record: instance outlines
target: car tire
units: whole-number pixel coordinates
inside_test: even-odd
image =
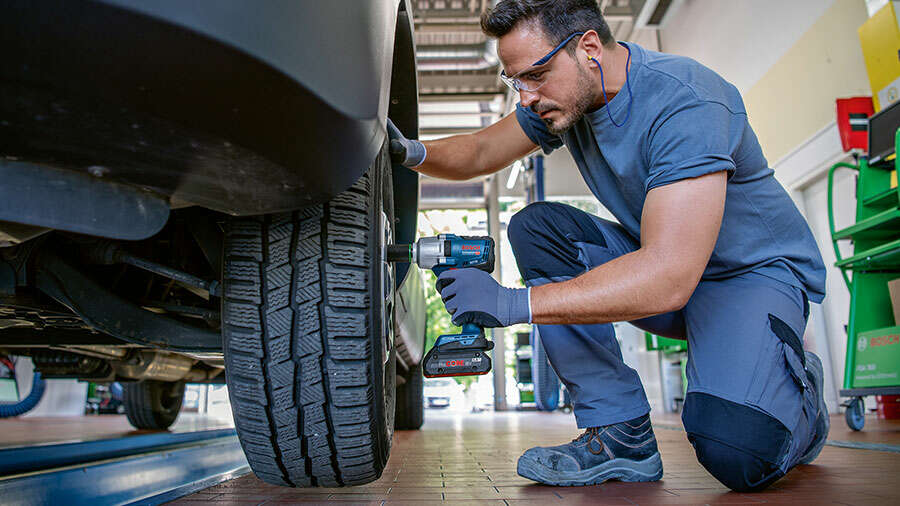
[[[137,429],[148,430],[166,430],[174,423],[180,411],[183,402],[185,387],[185,381],[172,382],[145,380],[136,382],[124,383],[123,402],[127,418],[131,425]]]
[[[424,380],[422,370],[422,364],[420,363],[411,369],[405,383],[397,387],[396,395],[397,401],[396,405],[395,428],[401,430],[417,430],[421,428],[424,420]]]
[[[394,429],[396,356],[393,327],[394,267],[386,261],[386,246],[393,241],[393,202],[391,168],[385,145],[368,172],[351,187],[328,202],[291,213],[230,220],[226,230],[223,290],[223,334],[227,384],[238,435],[251,468],[261,480],[273,484],[299,487],[360,485],[379,479],[388,459]]]

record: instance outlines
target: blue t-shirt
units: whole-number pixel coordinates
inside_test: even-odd
[[[630,94],[625,86],[603,107],[586,115],[560,136],[551,134],[537,114],[519,104],[516,111],[518,121],[529,138],[548,154],[565,143],[591,191],[636,240],[640,240],[640,222],[646,194],[653,188],[723,170],[729,172],[724,215],[716,244],[702,279],[719,279],[753,271],[802,289],[813,302],[822,302],[825,288],[825,269],[819,250],[807,223],[770,169],[748,120],[742,99],[737,89],[710,69],[689,58],[649,51],[633,43],[626,43],[631,52],[631,64],[628,76],[633,96],[631,116],[621,128],[614,126],[608,117],[606,108],[620,125],[626,114]]]

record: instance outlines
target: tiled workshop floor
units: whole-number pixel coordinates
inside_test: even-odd
[[[615,505],[646,504],[686,505],[699,504],[751,504],[760,503],[802,505],[811,504],[900,505],[900,488],[895,483],[900,462],[900,453],[826,446],[814,465],[798,467],[763,493],[741,494],[730,492],[713,479],[697,462],[683,431],[671,426],[677,419],[661,417],[657,422],[656,433],[665,468],[663,480],[653,483],[628,483],[608,482],[600,486],[559,488],[537,485],[516,475],[515,464],[518,456],[530,446],[560,444],[577,435],[572,415],[534,413],[504,413],[458,414],[428,411],[424,430],[397,432],[391,458],[382,478],[366,486],[338,489],[293,489],[270,486],[250,475],[221,484],[175,502],[194,506],[200,502],[245,505],[307,503],[342,501],[374,505],[429,504],[443,501],[454,504],[604,504]],[[900,424],[869,420],[866,429],[870,433],[850,434],[841,417],[834,416],[831,440],[894,443],[900,433]]]
[[[151,433],[155,431],[135,430],[128,422],[125,415],[87,415],[74,417],[25,417],[9,418],[0,420],[0,447],[25,446],[29,445],[106,439]],[[181,413],[170,431],[175,432],[191,432],[234,427],[230,417],[222,417],[218,418],[194,413]]]

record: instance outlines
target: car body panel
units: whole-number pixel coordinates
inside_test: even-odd
[[[387,105],[382,94],[381,83],[387,80],[390,69],[393,37],[388,35],[394,28],[398,3],[385,0],[343,0],[339,9],[333,3],[315,0],[216,0],[214,10],[207,0],[102,0],[99,2],[139,13],[171,25],[177,25],[235,48],[263,62],[311,90],[341,113],[351,118],[366,119],[385,114]]]
[[[54,167],[85,172],[155,191],[169,198],[173,206],[198,205],[237,216],[293,210],[325,201],[347,188],[364,173],[385,141],[384,122],[391,104],[393,54],[413,57],[409,48],[395,49],[395,29],[411,30],[410,23],[399,23],[407,3],[394,0],[345,0],[338,9],[332,2],[222,0],[212,9],[206,2],[169,0],[142,2],[135,0],[80,1],[62,0],[11,0],[0,4],[0,105],[0,155]],[[405,95],[394,97],[405,115],[415,114],[416,99],[406,86]],[[403,78],[415,84],[414,63],[402,62],[414,73]],[[410,45],[411,34],[396,39]]]

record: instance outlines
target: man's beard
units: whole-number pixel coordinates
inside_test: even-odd
[[[571,110],[567,112],[563,111],[558,104],[551,102],[534,104],[536,105],[531,108],[538,114],[552,110],[559,110],[563,117],[555,120],[542,118],[549,132],[554,135],[561,135],[569,129],[577,122],[581,120],[593,102],[593,98],[591,90],[591,82],[588,73],[578,66],[578,79],[575,100]]]

